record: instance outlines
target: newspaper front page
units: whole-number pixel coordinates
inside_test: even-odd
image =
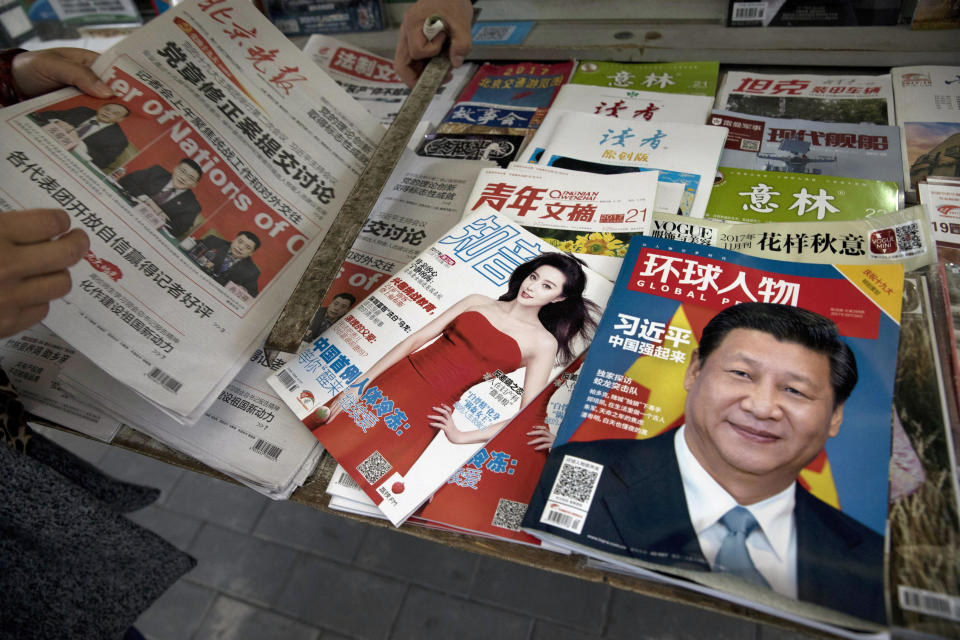
[[[102,55],[93,67],[117,95],[102,101],[65,89],[3,110],[4,172],[0,187],[0,208],[62,207],[91,238],[90,252],[71,272],[74,284],[71,294],[52,304],[46,325],[114,377],[176,415],[191,414],[205,399],[211,402],[232,366],[247,353],[289,294],[373,150],[383,128],[267,22],[251,4],[230,0],[180,4]]]

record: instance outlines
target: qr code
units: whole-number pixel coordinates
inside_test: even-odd
[[[514,531],[519,531],[521,523],[528,506],[526,503],[519,502],[501,498],[498,503],[492,522],[492,526],[503,528]]]
[[[551,495],[570,500],[585,506],[590,499],[599,475],[598,470],[584,468],[570,463],[565,460],[561,467],[557,477]]]
[[[742,139],[740,142],[740,149],[746,151],[754,152],[760,150],[760,145],[759,141],[755,140],[747,139]]]
[[[357,470],[369,484],[374,485],[389,472],[392,466],[378,451],[374,451],[370,456],[357,466]]]
[[[897,245],[901,252],[914,252],[922,248],[922,239],[918,223],[911,222],[906,224],[895,227]]]

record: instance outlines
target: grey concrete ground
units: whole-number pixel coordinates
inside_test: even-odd
[[[272,640],[413,639],[454,638],[458,640],[612,640],[708,638],[738,640],[780,640],[809,638],[726,616],[453,549],[398,532],[359,523],[293,503],[271,501],[253,491],[76,436],[47,430],[46,434],[117,478],[161,488],[160,501],[133,515],[133,519],[196,557],[199,565],[166,592],[136,623],[148,640]]]

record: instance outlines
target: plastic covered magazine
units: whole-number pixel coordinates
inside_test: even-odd
[[[269,380],[270,384],[391,521],[398,525],[473,455],[520,409],[528,403],[588,344],[592,328],[586,319],[606,302],[612,283],[495,212],[468,216],[321,335],[289,365]]]
[[[753,258],[728,251],[639,236],[632,241],[625,264],[578,379],[570,405],[522,526],[530,533],[598,558],[625,571],[655,569],[705,584],[719,595],[781,614],[869,631],[886,622],[883,581],[892,398],[903,282],[902,266],[804,264]]]
[[[937,246],[931,238],[923,208],[916,206],[893,213],[846,221],[818,221],[815,226],[805,222],[743,223],[709,219],[679,219],[675,216],[654,213],[652,236],[731,250],[757,257],[823,264],[902,264],[907,271],[934,264],[937,260]]]
[[[714,61],[675,62],[661,63],[638,63],[592,60],[584,60],[579,62],[570,82],[577,84],[644,91],[650,91],[707,96],[715,96],[720,63]]]
[[[900,155],[900,132],[898,127],[860,123],[819,122],[811,120],[773,118],[761,116],[748,116],[728,111],[714,110],[709,120],[711,124],[727,127],[729,131],[720,162],[720,166],[757,170],[832,176],[896,182],[902,192],[904,188]]]
[[[747,71],[727,71],[717,91],[715,108],[750,115],[831,122],[870,123],[881,125],[896,125],[890,74],[874,75],[816,75],[791,72],[770,74]]]
[[[569,402],[584,357],[582,353],[498,434],[450,477],[405,523],[539,546],[540,540],[519,529],[529,499],[546,460],[547,450],[539,446],[549,441],[543,436],[546,430],[555,435]],[[326,490],[331,497],[329,506],[334,509],[383,518],[383,514],[342,468],[337,467]]]
[[[890,471],[889,556],[887,566],[891,608],[890,626],[942,637],[955,635],[960,616],[960,518],[958,512],[957,435],[951,415],[956,415],[954,386],[950,383],[951,342],[940,330],[952,332],[951,307],[942,305],[943,291],[939,291],[942,274],[928,276],[917,272],[906,277],[895,399],[895,430]]]
[[[531,442],[541,438],[536,444],[548,444],[542,433],[545,428],[555,433],[566,410],[583,360],[581,355],[569,365],[540,392],[508,425],[452,475],[415,514],[416,522],[442,525],[473,533],[530,544],[540,544],[538,539],[520,530],[520,526],[548,453],[548,448],[538,448]]]
[[[694,95],[607,87],[598,87],[579,84],[567,84],[561,88],[552,106],[519,160],[525,162],[538,162],[545,148],[555,134],[556,127],[562,115],[569,111],[594,114],[631,121],[646,122],[676,122],[694,124],[705,124],[713,103],[713,96]]]
[[[523,135],[539,126],[562,85],[566,83],[573,68],[573,61],[555,63],[521,62],[505,64],[483,63],[464,88],[438,128],[437,133],[486,133]]]
[[[564,113],[538,164],[594,173],[628,173],[637,171],[658,170],[658,184],[654,210],[663,213],[680,214],[697,218],[703,217],[727,131],[724,127],[666,122],[615,121],[603,116],[573,112]]]
[[[917,183],[927,176],[960,176],[960,83],[960,66],[917,66],[913,67],[896,67],[891,70],[894,100],[896,105],[896,124],[901,128],[904,178],[908,189],[912,192],[916,189]]]
[[[776,222],[833,221],[853,220],[878,216],[898,211],[900,191],[896,182],[806,174],[797,174],[734,168],[720,166],[708,201],[706,217],[721,220],[764,223]]]

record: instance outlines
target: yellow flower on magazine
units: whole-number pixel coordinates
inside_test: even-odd
[[[567,240],[559,243],[558,248],[564,251],[569,252],[575,252],[575,243],[571,240]]]
[[[606,232],[592,232],[584,236],[578,236],[575,245],[578,252],[587,254],[615,256],[617,250],[624,248],[622,241],[616,238],[612,233]]]

